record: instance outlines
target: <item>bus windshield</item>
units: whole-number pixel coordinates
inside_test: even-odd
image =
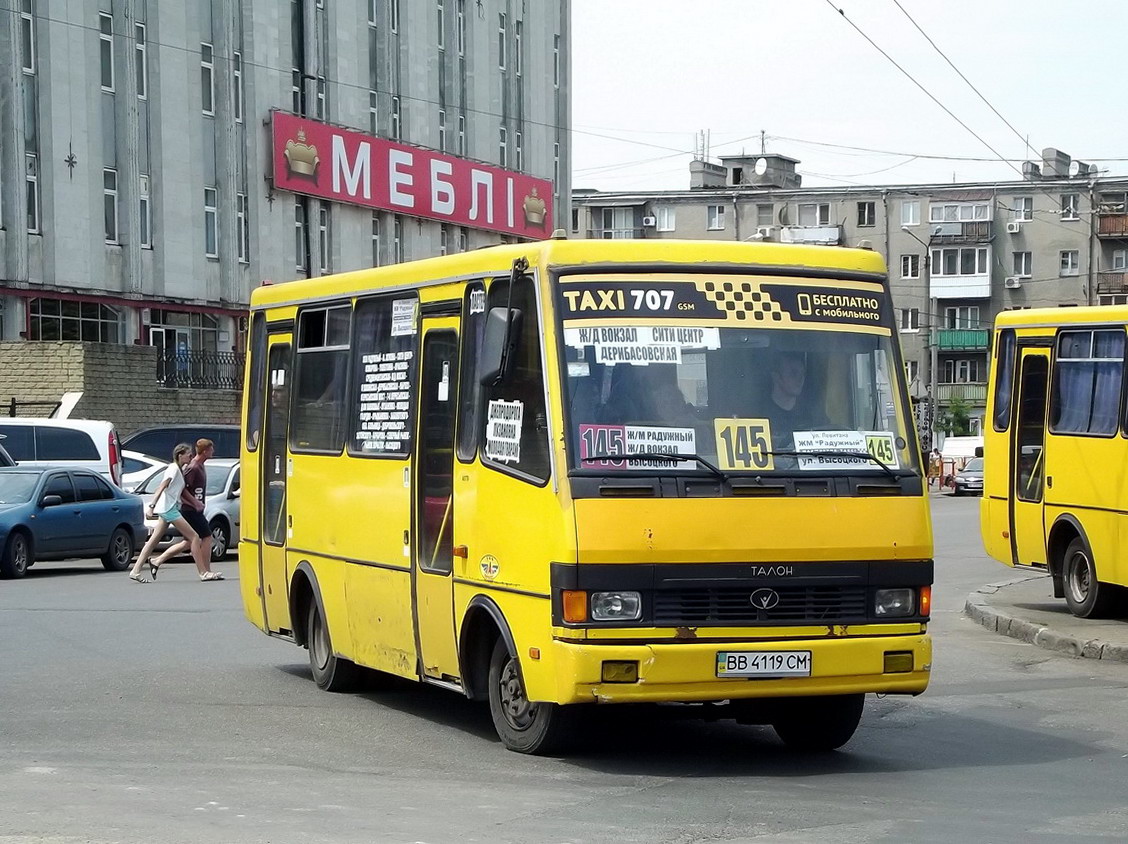
[[[702,471],[712,464],[727,473],[914,471],[918,463],[908,426],[911,417],[903,401],[892,333],[839,325],[832,327],[733,327],[694,320],[601,319],[597,322],[575,319],[564,322],[566,420],[573,470],[632,472]]]

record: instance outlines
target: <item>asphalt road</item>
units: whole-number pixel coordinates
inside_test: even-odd
[[[614,710],[598,725],[592,749],[571,759],[529,758],[505,751],[495,738],[486,711],[447,692],[404,683],[354,696],[319,692],[309,678],[304,651],[262,635],[242,619],[234,561],[222,566],[231,580],[200,584],[189,565],[177,565],[153,585],[139,586],[94,564],[38,564],[24,580],[0,584],[0,842],[471,842],[1008,841],[1128,839],[1128,666],[1072,659],[990,633],[961,616],[966,593],[1009,572],[983,556],[977,530],[977,499],[933,500],[938,547],[934,604],[935,666],[932,688],[921,698],[870,699],[860,730],[844,752],[825,757],[796,756],[784,750],[769,729],[670,719],[646,712]]]

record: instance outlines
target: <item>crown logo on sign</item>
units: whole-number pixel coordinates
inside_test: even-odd
[[[320,162],[316,145],[307,144],[304,129],[299,128],[295,139],[288,140],[285,145],[284,152],[289,176],[308,179],[317,184],[317,172]]]
[[[523,201],[523,209],[525,220],[527,225],[537,227],[543,229],[545,224],[546,214],[546,204],[544,199],[539,197],[537,188],[533,187],[530,194],[526,195]]]

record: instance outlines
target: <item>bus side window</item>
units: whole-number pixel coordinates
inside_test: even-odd
[[[1000,432],[1008,430],[1010,417],[1012,389],[1015,364],[1015,333],[1013,329],[1005,329],[1000,334],[996,360],[993,424],[995,430]]]
[[[291,451],[340,453],[344,445],[345,425],[345,409],[351,321],[351,305],[306,310],[299,314],[295,395],[290,441]]]
[[[259,441],[264,401],[264,385],[265,381],[267,341],[264,312],[259,312],[254,315],[252,322],[250,348],[250,377],[248,385],[246,435],[246,446],[249,451],[257,450]]]
[[[484,283],[479,281],[467,285],[463,308],[462,327],[461,373],[459,382],[458,459],[464,462],[474,461],[478,447],[478,429],[476,421],[480,416],[483,387],[475,376],[478,355],[485,329],[486,319],[486,297]]]
[[[538,483],[546,482],[550,475],[548,426],[545,402],[545,385],[541,353],[541,328],[533,281],[530,276],[522,276],[514,287],[511,304],[523,314],[515,355],[506,378],[499,385],[484,385],[486,412],[479,417],[484,443],[483,462],[498,469],[509,470]],[[487,308],[505,308],[509,302],[509,279],[496,279],[489,289]],[[506,418],[491,424],[491,414]],[[496,435],[491,439],[491,428]]]
[[[398,293],[362,299],[357,302],[352,353],[352,392],[344,425],[349,432],[348,450],[351,455],[400,458],[411,454],[415,412],[416,359],[418,339],[417,298],[414,293]]]

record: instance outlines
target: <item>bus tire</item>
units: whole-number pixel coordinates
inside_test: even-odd
[[[310,603],[307,621],[307,645],[311,670],[315,682],[319,688],[331,692],[343,692],[352,690],[357,684],[360,672],[356,664],[346,659],[334,655],[328,628],[320,602],[314,598]]]
[[[537,755],[551,754],[565,749],[572,739],[572,728],[576,719],[574,708],[546,702],[532,703],[527,699],[517,657],[511,654],[504,640],[499,637],[494,647],[489,666],[488,692],[490,713],[496,731],[506,748],[515,752]]]
[[[1109,615],[1117,598],[1115,586],[1098,581],[1092,555],[1086,543],[1079,537],[1075,537],[1065,549],[1062,567],[1062,575],[1065,600],[1069,609],[1075,616],[1083,618],[1099,618]]]
[[[791,749],[808,752],[827,752],[836,750],[846,744],[853,736],[859,724],[864,706],[865,694],[853,694],[790,699],[773,718],[772,725],[779,738]]]

